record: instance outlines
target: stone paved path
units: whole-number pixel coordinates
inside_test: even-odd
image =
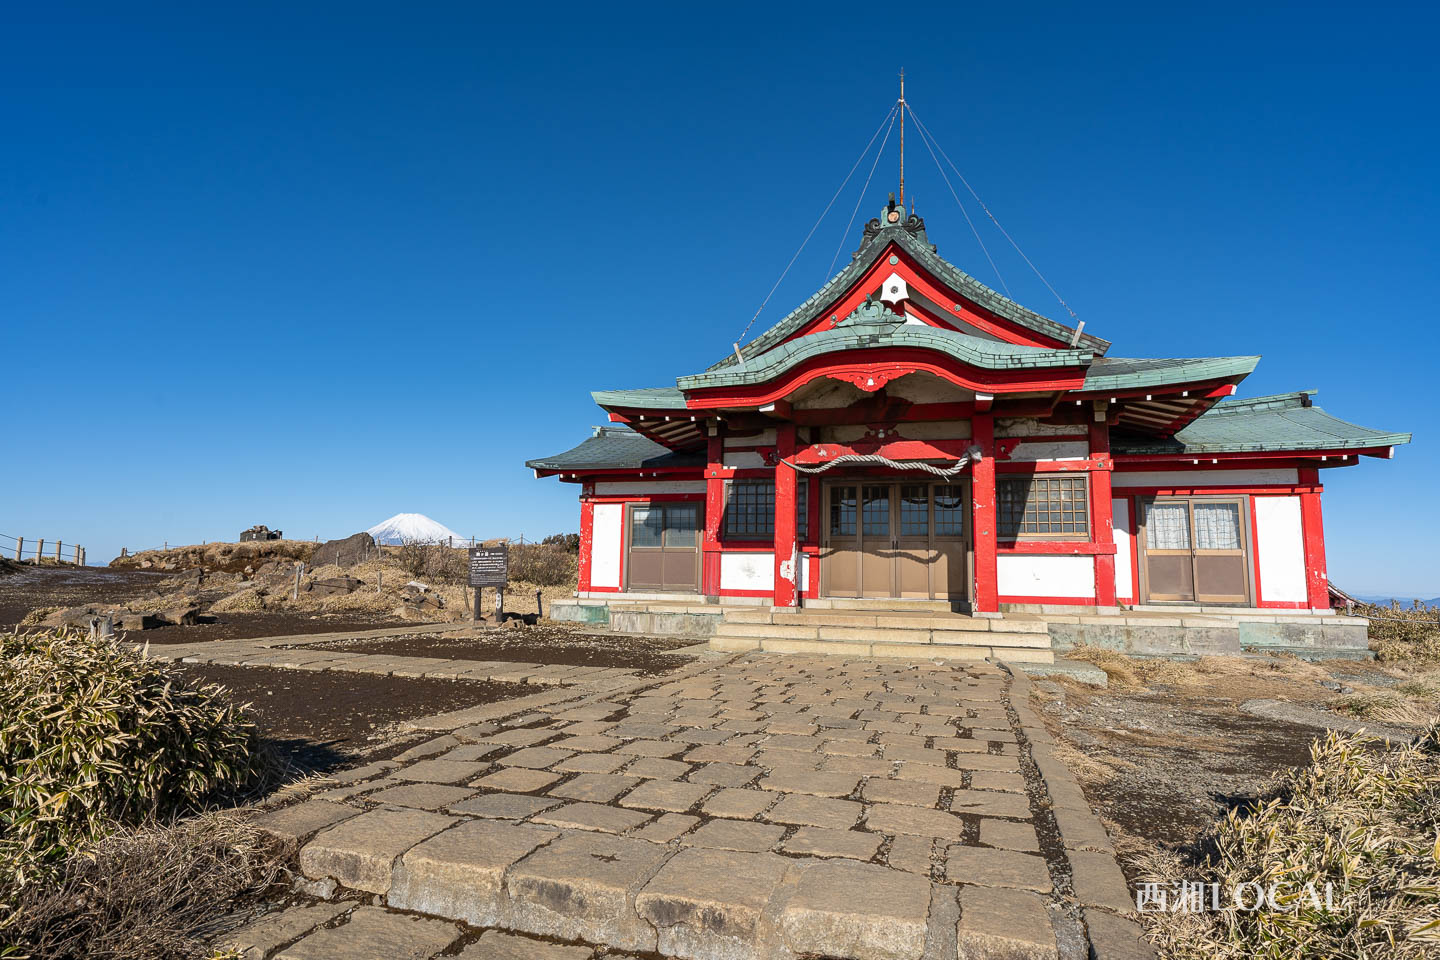
[[[335,783],[290,793],[259,822],[294,845],[305,877],[369,895],[385,907],[322,902],[272,915],[232,938],[257,958],[429,957],[458,948],[463,957],[590,957],[595,948],[719,960],[820,956],[878,960],[1149,956],[1129,915],[1134,905],[1107,837],[1028,704],[1029,679],[1002,666],[750,655],[695,663],[657,679],[617,678],[415,721],[438,735],[394,759],[345,772]]]

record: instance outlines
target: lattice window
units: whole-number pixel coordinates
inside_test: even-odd
[[[836,486],[830,488],[829,504],[830,508],[829,528],[831,537],[853,538],[856,534],[857,515],[856,486]]]
[[[1035,538],[1080,538],[1088,535],[1088,499],[1086,477],[1005,477],[996,481],[999,504],[999,535],[1000,539]]]
[[[775,491],[774,482],[766,480],[731,480],[727,484],[723,529],[725,539],[746,540],[774,540]],[[797,478],[796,496],[797,514],[796,522],[797,540],[804,541],[808,533],[808,481],[804,478]]]
[[[963,535],[965,504],[962,485],[956,484],[934,486],[934,509],[935,521],[934,536],[939,537],[958,537]]]
[[[926,538],[929,534],[930,487],[926,484],[902,484],[900,490],[900,533],[901,537]]]

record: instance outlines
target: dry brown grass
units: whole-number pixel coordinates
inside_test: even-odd
[[[308,560],[316,545],[312,541],[272,540],[273,541],[220,542],[198,545],[186,545],[160,549],[145,550],[112,560],[110,566],[116,568],[142,569],[144,561],[149,561],[153,568],[162,568],[167,563],[172,564],[176,571],[202,568],[235,572],[273,560]]]
[[[1266,657],[1206,656],[1193,660],[1132,657],[1110,649],[1087,645],[1077,645],[1064,657],[1092,663],[1105,671],[1110,684],[1121,690],[1136,691],[1155,686],[1198,688],[1236,699],[1281,696],[1288,699],[1307,700],[1327,700],[1332,694],[1317,682],[1330,679],[1330,674],[1324,666],[1284,654]]]
[[[171,824],[119,829],[84,853],[70,857],[54,881],[28,888],[16,898],[9,916],[0,926],[0,941],[37,960],[187,960],[208,955],[196,932],[238,901],[263,893],[284,875],[279,849],[246,820],[234,815],[211,813]]]
[[[1381,662],[1422,666],[1440,663],[1440,611],[1433,609],[1421,609],[1397,610],[1369,605],[1361,605],[1356,608],[1356,615],[1371,617],[1369,629],[1371,647]]]

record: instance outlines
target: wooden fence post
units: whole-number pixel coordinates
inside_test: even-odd
[[[45,541],[41,538],[38,542],[38,546],[36,553],[37,567],[42,558],[44,549]]]
[[[76,566],[82,566],[82,548],[77,545],[74,549],[74,561]]]
[[[24,537],[19,537],[17,540],[17,544],[15,558],[17,562],[22,560],[24,541]]]
[[[56,542],[55,558],[58,564],[61,560],[61,552],[63,544],[60,540]]]

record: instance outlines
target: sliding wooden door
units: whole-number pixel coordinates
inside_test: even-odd
[[[1250,599],[1250,560],[1245,499],[1226,497],[1174,497],[1142,501],[1140,534],[1142,597],[1146,602],[1183,602],[1245,605]]]

